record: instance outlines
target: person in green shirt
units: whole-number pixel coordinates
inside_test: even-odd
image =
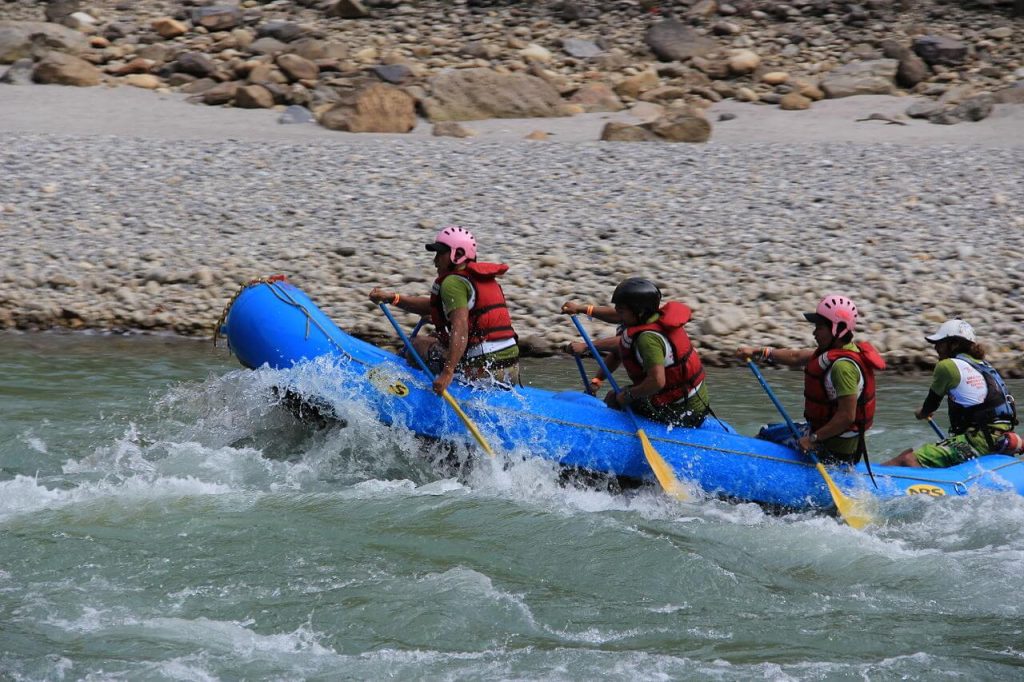
[[[865,341],[853,341],[858,315],[855,304],[848,298],[839,294],[827,294],[819,303],[815,312],[803,314],[806,319],[814,324],[815,348],[798,349],[738,347],[737,355],[745,359],[758,359],[769,363],[804,368],[805,417],[807,422],[796,445],[803,451],[815,450],[823,462],[854,464],[867,454],[865,437],[873,422],[875,407],[875,371],[884,369],[885,362],[871,344]]]
[[[434,253],[434,263],[437,274],[430,296],[403,296],[396,292],[374,287],[368,297],[376,303],[389,303],[405,311],[429,317],[435,328],[435,335],[415,337],[413,346],[435,374],[433,390],[442,395],[458,372],[467,381],[489,380],[508,387],[519,382],[519,349],[504,294],[496,279],[509,269],[505,264],[478,262],[475,237],[459,225],[442,228],[426,249]]]
[[[662,294],[656,285],[648,279],[634,277],[622,281],[616,288],[612,297],[613,306],[584,305],[570,301],[563,304],[562,312],[568,314],[584,313],[602,320],[620,325],[617,336],[598,339],[594,345],[601,351],[609,351],[606,361],[609,371],[614,371],[620,364],[624,366],[632,383],[618,392],[609,391],[605,398],[605,403],[617,410],[628,405],[638,414],[654,421],[685,427],[700,427],[711,410],[702,362],[683,327],[692,317],[690,308],[680,302],[670,301],[662,305]],[[566,351],[578,355],[586,351],[586,345],[581,341],[567,345]],[[591,382],[591,392],[595,394],[605,378],[599,372]]]
[[[917,419],[930,419],[945,396],[949,412],[950,436],[936,444],[930,443],[904,451],[884,464],[898,466],[921,467],[949,467],[981,455],[996,452],[1013,454],[1021,440],[1012,433],[1017,423],[1015,403],[998,371],[985,361],[985,349],[977,342],[974,328],[964,320],[954,319],[945,321],[934,334],[925,337],[935,348],[939,361],[934,368],[929,391],[922,405],[915,413]]]

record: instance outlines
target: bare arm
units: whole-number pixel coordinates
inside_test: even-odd
[[[617,335],[612,337],[605,337],[592,341],[599,352],[605,353],[613,351],[617,349],[619,343]],[[565,351],[571,354],[582,355],[588,351],[589,349],[586,343],[582,341],[576,341],[569,344],[565,347]]]
[[[850,395],[839,397],[837,401],[837,410],[832,419],[814,433],[815,441],[823,441],[846,432],[852,427],[855,421],[858,397],[855,393]],[[800,448],[806,451],[814,448],[814,444],[810,435],[801,438],[799,442]]]
[[[736,351],[736,355],[742,358],[766,362],[770,364],[780,364],[795,367],[803,367],[814,355],[814,349],[796,349],[774,348],[769,346],[761,347],[741,346]]]
[[[435,379],[433,386],[435,392],[439,395],[443,394],[452,381],[455,371],[464,354],[468,344],[468,308],[462,307],[449,313],[450,333],[447,356],[443,370]]]
[[[643,381],[629,388],[629,393],[634,399],[652,396],[662,390],[665,385],[665,369],[664,365],[653,365],[648,371]],[[621,391],[618,397],[619,404],[625,404],[625,400],[622,396],[625,391]]]
[[[610,323],[617,324],[621,322],[621,318],[613,306],[603,306],[577,303],[572,301],[568,301],[563,304],[562,309],[562,314],[586,314],[591,317]]]
[[[396,292],[392,291],[388,291],[375,287],[370,291],[369,296],[370,300],[376,303],[387,303],[404,311],[424,316],[429,316],[431,312],[430,303],[430,298],[427,296],[402,296]]]

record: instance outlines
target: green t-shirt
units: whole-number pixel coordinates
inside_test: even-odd
[[[951,358],[946,358],[938,362],[933,371],[932,383],[930,389],[931,391],[940,396],[944,396],[959,385],[962,379],[961,374],[957,365]],[[968,356],[972,362],[978,362],[975,358]]]
[[[836,399],[853,395],[859,396],[863,387],[861,370],[855,362],[845,359],[840,359],[833,363],[829,370],[828,377],[835,391]],[[824,443],[825,447],[836,454],[845,455],[852,455],[856,453],[859,440],[859,435],[844,437],[840,435],[827,439]],[[855,343],[851,342],[843,346],[843,350],[847,350],[856,352],[860,350]]]
[[[468,280],[461,276],[449,276],[442,281],[439,293],[445,317],[449,319],[453,311],[463,308],[468,308],[473,292],[472,286]],[[519,355],[519,346],[515,344],[510,347],[477,357],[462,359],[465,363],[474,366],[481,366],[496,361],[502,360],[506,361],[517,359]]]
[[[442,281],[439,293],[441,298],[442,306],[446,318],[450,317],[451,313],[456,310],[462,308],[468,308],[473,292],[471,284],[465,278],[458,276],[449,276]]]

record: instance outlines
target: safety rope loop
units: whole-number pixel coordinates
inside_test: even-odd
[[[334,345],[342,355],[351,360],[352,357],[341,344],[338,343],[318,321],[314,319],[312,315],[307,308],[295,300],[289,293],[274,282],[265,282],[272,292],[279,300],[299,309],[306,318],[306,339],[309,339],[310,324],[316,327],[332,345]]]
[[[259,278],[255,278],[243,283],[226,304],[215,326],[213,337],[213,344],[216,349],[220,333],[231,308],[241,294],[248,288],[262,283],[271,284],[278,282],[287,282],[287,276],[283,274],[276,274],[268,277]]]

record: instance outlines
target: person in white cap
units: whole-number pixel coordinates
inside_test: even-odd
[[[985,350],[978,342],[973,327],[963,319],[950,319],[941,324],[936,332],[924,338],[935,346],[939,359],[934,369],[930,390],[922,405],[915,413],[917,420],[930,418],[940,405],[944,396],[947,400],[950,426],[948,438],[938,443],[923,445],[916,449],[909,449],[884,464],[889,465],[921,467],[949,467],[981,455],[1001,451],[1017,423],[1015,403],[998,371],[984,360]]]

